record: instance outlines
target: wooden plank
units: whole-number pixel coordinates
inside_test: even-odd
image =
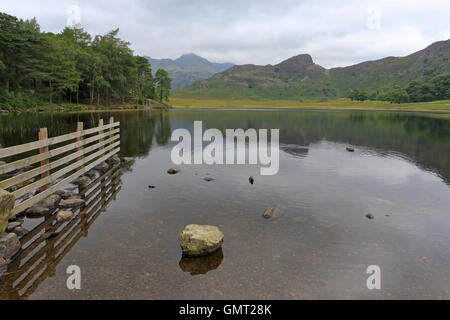
[[[41,128],[39,134],[39,140],[47,140],[48,138],[48,133],[47,128]],[[44,178],[49,176],[50,172],[47,170],[43,170],[41,174],[41,178],[44,179]],[[41,167],[47,167],[49,164],[49,159],[48,159],[41,161]],[[49,150],[48,146],[46,147],[40,148],[39,152],[40,154],[45,153],[47,153]],[[47,185],[43,186],[43,188],[44,190],[50,186],[51,185]]]
[[[43,179],[39,180],[11,193],[17,199],[29,192],[38,188],[46,184],[50,184],[60,177],[66,174],[71,171],[76,169],[81,166],[84,162],[88,162],[103,154],[104,152],[109,150],[120,144],[120,141],[119,141],[105,149],[101,149],[82,160],[69,165],[60,170],[56,172],[51,174]]]
[[[50,188],[40,193],[35,196],[24,201],[13,208],[12,213],[13,216],[25,210],[48,196],[61,187],[69,183],[86,172],[93,168],[100,163],[111,157],[120,151],[120,147],[119,147],[98,159],[94,161],[85,167],[81,170],[77,171],[56,184]],[[115,144],[111,146],[115,146]],[[120,144],[120,142],[117,143]]]
[[[15,170],[20,169],[38,162],[46,159],[51,158],[80,147],[91,143],[98,140],[102,137],[106,137],[120,132],[120,128],[110,131],[113,134],[107,133],[103,134],[103,136],[97,135],[74,143],[68,144],[64,146],[51,150],[49,152],[36,155],[32,156],[9,163],[0,166],[0,174],[4,174]]]
[[[99,127],[103,127],[104,126],[103,121],[103,119],[99,119]],[[103,134],[105,132],[101,131],[100,130],[99,134]],[[103,139],[100,139],[100,141],[103,141]]]
[[[116,140],[120,138],[120,135],[116,135],[104,141],[80,150],[74,153],[57,160],[51,162],[50,164],[30,170],[6,180],[0,182],[0,188],[6,189],[17,184],[30,179],[44,172],[52,170],[73,160],[78,158],[78,161],[82,160],[84,155],[95,150],[108,143],[112,143]]]
[[[37,141],[15,146],[6,148],[0,149],[0,159],[22,153],[56,144],[81,137],[83,134],[83,136],[98,132],[115,127],[120,125],[120,121],[115,123],[106,125],[102,127],[98,127],[86,130],[82,132],[75,132],[42,140]]]

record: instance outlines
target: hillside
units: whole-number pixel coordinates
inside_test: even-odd
[[[343,97],[350,88],[372,92],[381,91],[395,85],[406,86],[411,80],[424,80],[440,74],[450,72],[450,40],[436,42],[422,50],[404,57],[389,57],[373,61],[369,61],[346,67],[326,69],[314,63],[310,55],[302,54],[286,60],[276,65],[259,66],[255,65],[245,65],[235,66],[210,78],[196,82],[187,88],[175,91],[172,96],[182,98],[203,98],[236,99],[242,98],[253,99],[314,99]]]
[[[213,63],[208,61],[208,60],[194,54],[186,54],[174,60],[170,59],[153,59],[149,57],[146,57],[149,61],[154,72],[160,68],[165,69],[169,74],[172,79],[172,89],[183,88],[193,83],[198,80],[206,79],[219,72],[222,72],[234,65],[230,63]]]

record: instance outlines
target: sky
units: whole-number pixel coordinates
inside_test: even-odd
[[[43,31],[59,32],[67,25],[79,22],[90,34],[103,34],[120,27],[119,37],[130,42],[135,54],[150,56],[154,58],[176,58],[185,53],[195,53],[213,62],[229,62],[237,64],[276,64],[290,57],[308,52],[315,62],[327,68],[350,65],[364,61],[378,59],[388,56],[404,56],[422,49],[436,41],[450,39],[450,0],[363,0],[359,1],[341,0],[196,0],[129,0],[125,1],[105,0],[52,1],[48,0],[0,0],[0,11],[25,19],[36,17]]]

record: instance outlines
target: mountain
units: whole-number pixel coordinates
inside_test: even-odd
[[[172,79],[172,89],[183,88],[193,83],[198,80],[206,79],[219,72],[222,72],[234,65],[230,63],[211,63],[206,59],[194,54],[185,54],[175,60],[169,59],[153,59],[149,57],[146,57],[151,65],[153,72],[155,72],[160,68],[165,69],[169,74]]]
[[[326,69],[314,63],[310,55],[302,54],[288,59],[276,65],[259,66],[255,65],[236,65],[225,71],[214,75],[208,79],[198,81],[186,88],[174,92],[173,96],[187,98],[208,98],[231,99],[235,98],[258,99],[305,99],[333,98],[345,96],[349,89],[355,89],[376,92],[389,88],[395,85],[406,86],[411,80],[424,80],[443,73],[450,73],[450,40],[436,42],[420,51],[404,57],[389,57],[373,61],[369,61],[346,67]]]

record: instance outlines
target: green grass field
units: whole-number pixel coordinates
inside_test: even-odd
[[[311,101],[277,100],[223,100],[201,99],[170,98],[170,104],[175,108],[278,108],[283,109],[287,108],[292,109],[328,109],[345,110],[349,109],[360,110],[396,110],[416,111],[439,112],[450,113],[450,100],[418,103],[391,104],[385,101],[350,101],[346,99],[340,99],[323,102]]]

